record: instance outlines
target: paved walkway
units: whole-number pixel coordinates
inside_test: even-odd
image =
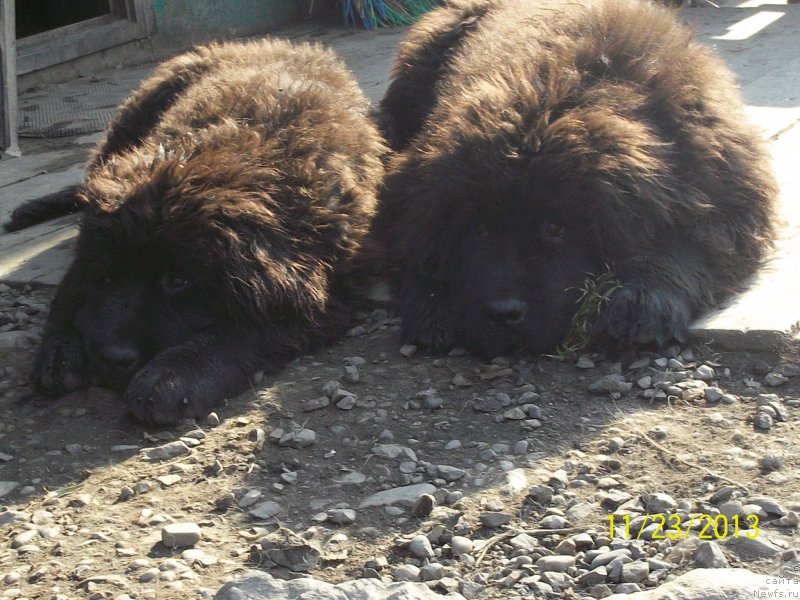
[[[743,293],[731,299],[724,307],[699,319],[693,327],[696,340],[713,341],[717,348],[751,350],[773,349],[787,340],[797,340],[800,323],[800,283],[797,278],[800,261],[800,42],[800,5],[751,1],[715,8],[687,8],[681,14],[696,27],[701,38],[714,46],[739,77],[750,116],[771,143],[775,167],[782,189],[780,238],[774,256]],[[4,221],[13,209],[23,202],[80,181],[83,163],[100,133],[79,136],[22,140],[23,157],[0,161],[0,221]],[[33,121],[45,119],[54,110],[65,110],[54,123],[41,125],[48,131],[85,131],[92,128],[86,115],[105,115],[110,101],[124,98],[146,72],[141,66],[95,74],[89,81],[85,79],[22,93],[19,103]],[[11,234],[0,233],[0,281],[14,284],[57,285],[69,262],[77,231],[74,217],[67,217]],[[394,49],[404,29],[363,31],[303,25],[276,33],[287,38],[319,40],[338,51],[356,75],[367,95],[374,104],[385,90]],[[44,109],[43,99],[48,101],[47,114],[36,112]],[[68,106],[77,106],[81,112],[69,113]]]

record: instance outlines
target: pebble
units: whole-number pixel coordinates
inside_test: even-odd
[[[418,518],[424,518],[430,515],[437,504],[434,495],[425,493],[427,494],[422,494],[415,500],[411,511],[414,516]]]
[[[646,580],[649,574],[649,566],[647,562],[639,561],[634,561],[634,562],[623,564],[622,567],[620,580],[624,583],[640,583]]]
[[[574,566],[576,561],[576,557],[567,555],[556,555],[554,556],[546,556],[539,558],[536,562],[536,567],[542,572],[552,572],[565,573],[570,568]]]
[[[409,447],[396,444],[379,444],[372,447],[371,452],[377,456],[390,459],[404,458],[415,462],[418,460],[415,451]]]
[[[393,488],[370,495],[359,504],[359,508],[365,508],[375,506],[390,506],[396,504],[408,506],[412,506],[420,495],[425,494],[434,494],[436,491],[436,487],[429,483],[421,483]]]
[[[417,346],[412,344],[408,344],[400,347],[399,352],[403,357],[408,358],[412,357],[417,351]]]
[[[544,529],[562,529],[569,526],[569,523],[565,517],[557,514],[553,514],[545,517],[540,521],[539,526]]]
[[[707,382],[713,380],[716,376],[715,370],[711,367],[707,365],[701,365],[695,370],[694,377],[698,380]]]
[[[458,556],[471,553],[473,547],[473,543],[471,539],[463,536],[452,536],[450,543],[451,551],[454,556]]]
[[[282,511],[282,507],[277,503],[273,501],[267,501],[256,504],[248,512],[251,517],[261,520],[266,520],[270,519],[278,514]]]
[[[245,509],[253,505],[262,497],[263,493],[259,490],[248,490],[241,498],[238,503],[239,508]]]
[[[417,535],[410,541],[408,548],[411,553],[416,557],[425,559],[434,557],[434,552],[430,541],[426,535]]]
[[[466,471],[462,469],[448,465],[436,465],[436,471],[438,476],[448,482],[453,482],[461,479],[465,477]]]
[[[656,493],[649,497],[646,504],[646,512],[652,514],[667,514],[673,509],[677,507],[677,503],[670,495],[663,493]]]
[[[484,512],[480,513],[479,518],[480,522],[486,527],[490,529],[498,528],[509,523],[513,518],[512,514],[505,512],[495,512]]]
[[[202,532],[200,526],[194,523],[187,522],[185,523],[172,523],[162,528],[161,533],[162,544],[167,547],[172,548],[190,547],[197,543],[202,537]]]
[[[401,581],[416,582],[420,580],[420,569],[414,565],[408,564],[404,564],[394,569],[393,576],[396,581]]]
[[[328,520],[336,524],[343,525],[347,525],[356,521],[356,511],[351,509],[341,508],[339,509],[332,509],[327,512],[327,516]]]
[[[790,380],[783,375],[776,372],[772,372],[767,374],[764,378],[764,384],[770,387],[776,387],[784,384]]]
[[[596,394],[627,393],[632,389],[633,383],[625,381],[624,376],[613,374],[604,377],[595,381],[588,386],[589,391]]]
[[[764,431],[769,431],[773,424],[773,419],[770,415],[763,412],[760,412],[755,415],[754,420],[754,425],[756,429]]]
[[[701,568],[724,568],[728,566],[728,562],[724,555],[721,548],[715,541],[706,540],[700,542],[695,550],[694,559],[696,565]]]
[[[316,443],[316,432],[310,429],[302,428],[285,433],[279,438],[278,445],[297,449],[306,448]]]
[[[443,565],[439,563],[430,563],[420,568],[419,576],[421,581],[436,581],[441,579],[444,575],[445,570]]]
[[[189,447],[182,441],[174,441],[155,448],[150,448],[142,450],[142,453],[145,459],[151,462],[159,462],[172,459],[189,453],[190,451]]]

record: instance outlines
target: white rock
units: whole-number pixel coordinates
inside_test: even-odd
[[[359,508],[364,508],[376,506],[387,506],[397,504],[407,506],[412,506],[418,497],[423,494],[432,494],[437,490],[434,485],[427,483],[421,483],[412,485],[393,488],[370,495],[360,503]]]
[[[202,537],[202,532],[200,527],[194,523],[186,522],[184,523],[172,523],[163,527],[161,531],[162,544],[167,547],[172,548],[190,547],[197,543]]]

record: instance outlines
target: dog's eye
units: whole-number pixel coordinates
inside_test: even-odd
[[[543,225],[542,230],[545,236],[549,238],[558,240],[563,238],[565,233],[564,227],[558,223],[552,221],[548,221]]]
[[[160,286],[162,290],[166,295],[170,296],[178,294],[184,291],[190,287],[191,281],[186,277],[180,274],[168,271],[162,275],[160,282]]]

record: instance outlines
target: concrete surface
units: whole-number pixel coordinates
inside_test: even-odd
[[[774,255],[745,291],[693,324],[695,340],[712,342],[715,348],[745,350],[775,349],[797,337],[800,326],[800,284],[796,278],[800,258],[800,42],[800,6],[776,1],[748,0],[743,3],[726,5],[719,8],[686,8],[681,15],[697,29],[699,36],[714,47],[738,75],[750,116],[770,142],[776,171],[781,187],[781,229]],[[23,157],[0,161],[0,220],[4,220],[15,206],[80,180],[80,168],[97,136],[74,138],[22,139]],[[57,285],[67,266],[76,234],[75,217],[68,217],[12,234],[0,234],[0,281],[14,284]],[[362,31],[306,24],[283,30],[277,34],[294,39],[315,39],[336,49],[354,71],[367,96],[375,103],[385,91],[394,49],[405,29]],[[75,91],[73,98],[80,108],[93,111],[92,98],[83,91]],[[114,78],[114,72],[98,74],[100,78]],[[41,88],[28,93],[43,94]],[[64,95],[64,88],[52,91]],[[25,102],[24,90],[19,101]],[[75,90],[87,87],[73,85]]]

